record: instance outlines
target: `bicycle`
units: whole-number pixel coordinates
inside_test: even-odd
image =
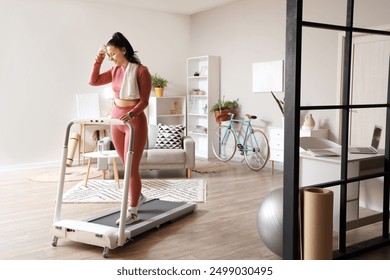
[[[238,148],[242,156],[243,154],[247,165],[253,170],[257,171],[262,169],[266,164],[269,158],[270,151],[267,137],[261,130],[252,128],[251,121],[257,118],[258,116],[246,114],[247,119],[244,120],[234,119],[234,114],[229,113],[230,119],[228,124],[221,124],[217,127],[212,136],[212,148],[215,156],[220,160],[226,162],[232,159]],[[241,123],[246,124],[246,129],[242,143],[234,126],[234,123]]]

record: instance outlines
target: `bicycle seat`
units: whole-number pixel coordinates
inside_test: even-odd
[[[250,119],[257,119],[257,116],[248,114],[245,115]]]

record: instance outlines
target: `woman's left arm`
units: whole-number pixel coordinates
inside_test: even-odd
[[[138,77],[138,84],[140,96],[140,100],[138,104],[132,109],[133,114],[136,116],[145,110],[145,109],[148,105],[151,91],[151,74],[150,74],[148,69],[146,66],[140,65],[138,68],[137,79]]]

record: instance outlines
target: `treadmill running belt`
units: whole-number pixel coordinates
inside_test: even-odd
[[[130,225],[135,225],[143,221],[148,220],[156,216],[164,213],[186,204],[186,202],[177,202],[165,201],[156,199],[154,200],[148,201],[143,204],[138,211],[139,220]],[[109,214],[89,221],[95,223],[109,226],[118,227],[115,223],[118,218],[119,218],[120,214],[119,208],[118,211]]]

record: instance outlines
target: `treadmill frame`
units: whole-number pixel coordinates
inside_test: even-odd
[[[193,212],[196,206],[194,203],[184,203],[162,214],[157,215],[154,218],[132,224],[126,228],[125,222],[128,204],[129,184],[133,153],[134,129],[130,122],[125,122],[115,119],[78,119],[70,122],[67,126],[62,154],[61,166],[57,193],[52,231],[54,235],[52,245],[57,246],[58,239],[61,238],[92,245],[103,247],[103,257],[107,257],[109,250],[122,246],[128,242],[133,237],[154,228],[158,228],[162,224],[180,218]],[[126,162],[120,213],[120,222],[119,227],[114,227],[90,222],[100,217],[118,212],[118,210],[110,211],[96,217],[82,221],[69,219],[61,219],[61,212],[65,178],[66,165],[69,137],[71,128],[74,124],[103,125],[128,125],[131,135],[129,142],[126,158]]]

